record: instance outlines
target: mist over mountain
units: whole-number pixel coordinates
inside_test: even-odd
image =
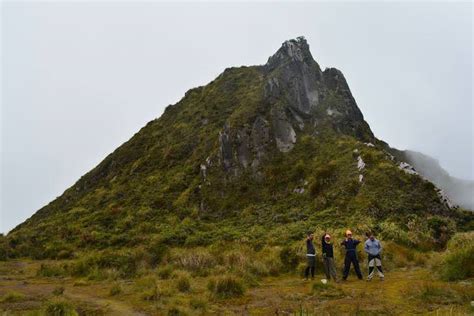
[[[440,188],[446,192],[446,193],[453,202],[466,209],[474,210],[474,181],[456,178],[450,175],[447,171],[442,168],[437,160],[429,156],[416,151],[406,150],[404,152],[409,163],[414,166],[416,170],[422,174],[426,178],[435,184]]]

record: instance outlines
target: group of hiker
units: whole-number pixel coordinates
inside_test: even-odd
[[[365,240],[364,249],[368,256],[368,268],[369,268],[367,280],[371,281],[376,271],[381,280],[384,280],[381,258],[382,245],[378,239],[376,239],[373,232],[366,233],[367,240]],[[352,231],[346,230],[345,239],[339,244],[345,248],[345,253],[343,275],[342,279],[345,281],[349,274],[351,263],[359,280],[363,279],[358,260],[356,249],[360,241],[352,237]],[[321,238],[321,250],[325,274],[327,280],[333,279],[334,281],[339,282],[337,276],[334,258],[334,252],[332,238],[329,233],[324,233]],[[305,271],[305,279],[309,279],[310,274],[313,279],[314,277],[316,262],[316,250],[313,243],[314,235],[312,232],[308,232],[306,240],[307,255],[307,265]]]

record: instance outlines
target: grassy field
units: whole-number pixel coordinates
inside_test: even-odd
[[[184,268],[172,268],[168,265],[142,271],[130,279],[109,276],[101,278],[82,278],[60,275],[53,269],[69,261],[45,261],[13,260],[0,263],[0,310],[3,315],[342,315],[410,315],[415,314],[438,315],[468,315],[474,313],[471,303],[474,298],[474,287],[471,279],[453,282],[441,281],[429,266],[421,261],[409,264],[405,267],[397,267],[392,263],[388,264],[385,281],[375,279],[370,282],[360,281],[352,274],[346,282],[322,284],[320,280],[324,276],[319,272],[314,281],[304,281],[299,274],[302,264],[296,271],[263,277],[250,281],[233,274],[220,275],[215,271],[208,275],[204,273],[191,273]]]

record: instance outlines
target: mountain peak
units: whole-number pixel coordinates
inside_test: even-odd
[[[300,36],[295,39],[291,39],[283,42],[281,46],[276,53],[269,58],[267,64],[271,68],[275,68],[275,66],[289,62],[303,62],[314,61],[312,56],[310,52],[309,46],[304,36]]]

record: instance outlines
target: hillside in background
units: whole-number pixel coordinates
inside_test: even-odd
[[[333,68],[322,70],[312,57],[306,40],[301,37],[285,42],[265,65],[227,69],[208,85],[189,90],[178,103],[168,106],[161,117],[150,122],[61,195],[5,236],[0,237],[0,310],[13,315],[181,315],[394,315],[412,315],[431,311],[441,315],[472,313],[474,265],[474,213],[457,208],[435,184],[452,194],[443,184],[448,177],[427,158],[420,165],[418,155],[397,150],[375,137],[357,105],[342,72]],[[347,228],[352,229],[356,238],[363,240],[366,231],[375,231],[383,244],[384,282],[354,281],[353,275],[343,284],[318,282],[322,272],[321,257],[317,255],[317,281],[303,282],[300,274],[305,264],[304,236],[309,230],[316,233],[316,245],[324,231],[333,234],[335,261],[340,274],[344,251],[338,244]],[[364,275],[368,268],[365,254],[357,249]]]
[[[467,215],[453,209],[445,202],[433,183],[419,176],[385,143],[376,139],[358,107],[341,72],[333,68],[322,70],[314,59],[304,38],[288,41],[262,66],[229,68],[207,85],[189,90],[181,101],[168,107],[160,118],[152,121],[60,196],[13,230],[8,236],[11,247],[10,256],[55,256],[58,252],[88,248],[131,247],[157,237],[166,245],[207,245],[220,240],[248,240],[251,244],[269,236],[283,235],[281,242],[300,238],[302,233],[311,227],[330,228],[358,227],[384,232],[387,236],[410,239],[397,231],[408,232],[408,223],[417,223],[420,242],[444,243],[440,234],[455,229],[456,224],[465,224]]]

